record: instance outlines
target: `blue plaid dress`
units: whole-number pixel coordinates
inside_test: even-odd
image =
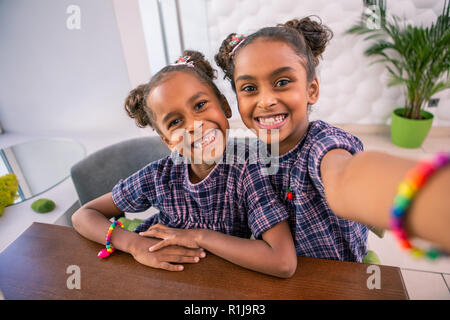
[[[333,149],[344,149],[354,154],[363,150],[363,144],[358,138],[338,128],[332,126],[322,121],[314,121],[309,124],[308,131],[295,147],[272,162],[278,162],[278,169],[275,174],[270,175],[270,180],[277,194],[290,213],[289,222],[294,239],[297,255],[335,260],[354,261],[361,262],[367,253],[367,245],[368,227],[362,224],[340,218],[333,213],[327,203],[320,172],[320,164],[323,157],[327,152]],[[286,191],[289,186],[294,198],[288,201]],[[268,147],[259,141],[258,148]]]
[[[235,236],[249,238],[252,234],[258,239],[266,231],[282,221],[288,219],[289,213],[274,192],[268,176],[262,174],[261,166],[258,162],[248,163],[248,148],[243,150],[236,147],[236,142],[231,140],[227,145],[221,164],[217,164],[205,179],[195,185],[189,181],[188,164],[179,161],[181,156],[173,153],[172,155],[151,163],[129,177],[121,180],[115,185],[112,191],[112,198],[117,207],[124,212],[142,212],[153,206],[159,210],[159,214],[154,215],[138,226],[134,231],[138,232],[145,231],[151,226],[158,223],[175,228],[200,228],[212,230]],[[237,151],[245,151],[245,154]]]

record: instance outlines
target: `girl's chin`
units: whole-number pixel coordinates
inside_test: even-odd
[[[217,152],[216,147],[209,147],[211,148],[206,148],[203,150],[195,150],[195,148],[191,154],[191,163],[198,164],[210,164],[219,162],[222,158],[224,153],[224,148],[218,148],[222,151],[218,151]],[[219,147],[221,146],[216,146]]]
[[[277,143],[281,143],[279,142],[284,140],[282,135],[283,134],[282,130],[266,130],[262,129],[264,130],[257,130],[257,132],[258,138],[267,144]]]

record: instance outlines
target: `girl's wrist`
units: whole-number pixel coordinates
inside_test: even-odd
[[[124,251],[134,256],[137,251],[138,247],[139,241],[141,237],[133,232],[132,231],[128,237],[130,238],[124,243],[125,250]]]
[[[207,238],[208,229],[190,229],[190,233],[191,231],[193,234],[193,238],[195,242],[199,247],[203,248],[203,244],[205,243],[205,238]]]
[[[160,240],[154,238],[141,236],[134,232],[128,231],[124,231],[129,233],[128,239],[124,242],[125,249],[124,251],[134,256],[137,252],[143,248],[146,250],[153,245],[159,242]]]
[[[142,247],[142,242],[143,238],[134,232],[133,232],[126,230],[117,230],[116,239],[113,239],[113,243],[116,245],[119,250],[129,253],[129,254],[133,255],[139,250],[140,244]],[[150,238],[146,238],[144,239],[148,239]]]

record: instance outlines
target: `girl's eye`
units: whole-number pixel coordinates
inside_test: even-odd
[[[277,87],[279,87],[287,85],[290,81],[286,79],[281,79],[283,80],[279,80],[275,85]]]
[[[202,101],[198,103],[194,106],[194,109],[197,111],[201,109],[205,105],[207,101]]]
[[[172,120],[170,123],[169,121],[168,128],[169,130],[171,127],[176,125],[180,122],[182,121],[179,119],[174,119],[176,120]]]
[[[241,91],[247,92],[251,92],[256,91],[256,87],[251,85],[247,85],[249,86],[245,86],[244,89],[243,87]]]

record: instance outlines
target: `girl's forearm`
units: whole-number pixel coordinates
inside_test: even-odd
[[[404,179],[407,172],[412,168],[417,165],[417,161],[405,159],[378,152],[363,152],[355,155],[345,164],[333,191],[330,199],[336,209],[336,214],[348,219],[356,220],[365,224],[389,230],[390,212],[394,198],[397,193],[398,184]],[[433,174],[415,196],[407,213],[406,220],[406,229],[410,234],[441,245],[445,249],[450,250],[450,199],[449,195],[450,185],[450,168],[448,166]]]
[[[296,269],[296,258],[294,264],[292,258],[289,262],[285,254],[273,248],[264,240],[254,240],[236,237],[205,229],[199,229],[196,241],[199,246],[233,263],[252,270],[279,277],[283,278],[287,278],[292,276]]]
[[[72,215],[72,223],[77,232],[86,238],[101,244],[105,245],[106,241],[106,235],[111,222],[101,213],[95,209],[85,208],[82,207]],[[111,242],[115,249],[129,253],[132,253],[135,243],[141,238],[136,233],[125,230],[117,226],[112,233]],[[159,240],[154,239],[156,244]]]

